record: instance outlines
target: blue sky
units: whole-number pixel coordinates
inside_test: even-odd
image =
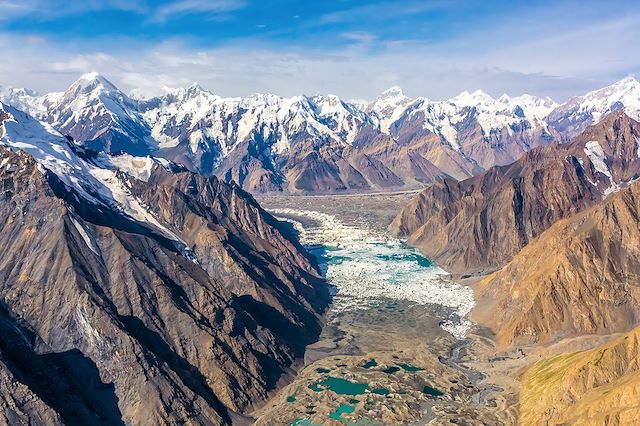
[[[87,0],[82,2],[31,0],[0,0],[0,44],[5,60],[0,63],[0,85],[31,87],[41,91],[61,90],[83,72],[99,71],[126,90],[139,87],[149,95],[163,86],[183,86],[195,81],[216,93],[229,96],[265,92],[287,95],[299,94],[334,93],[344,97],[370,99],[390,85],[400,85],[409,95],[443,99],[465,90],[483,89],[493,95],[529,93],[550,96],[559,100],[640,72],[640,7],[634,1],[417,1],[169,0]]]

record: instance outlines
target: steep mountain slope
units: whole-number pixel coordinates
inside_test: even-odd
[[[521,424],[624,425],[638,424],[640,417],[638,406],[640,394],[639,350],[640,346],[640,328],[636,328],[627,334],[590,351],[559,355],[536,363],[525,372],[522,378],[523,385],[520,400]]]
[[[590,92],[583,96],[574,97],[548,114],[547,121],[558,131],[569,138],[578,134],[588,126],[595,123],[612,111],[625,111],[627,115],[636,120],[640,120],[640,83],[631,76],[604,88]]]
[[[320,331],[320,315],[328,299],[326,287],[300,245],[247,194],[212,177],[206,179],[152,158],[112,157],[80,149],[43,124],[10,107],[0,104],[0,176],[4,201],[0,206],[0,243],[5,248],[0,254],[0,380],[12,384],[2,388],[2,399],[11,408],[3,409],[5,418],[43,419],[44,423],[173,424],[182,423],[229,424],[234,416],[262,400]]]
[[[609,194],[617,191],[640,175],[640,124],[618,111],[607,116],[598,124],[589,128],[569,144],[557,144],[532,150],[509,166],[495,167],[475,177],[459,182],[445,180],[426,189],[401,211],[390,227],[398,235],[408,237],[410,243],[417,245],[426,255],[452,271],[465,273],[493,271],[501,267],[533,239],[559,219],[570,216],[593,205]]]
[[[632,185],[594,207],[567,219],[558,221],[516,255],[505,267],[483,280],[477,291],[484,313],[478,313],[487,325],[495,330],[497,341],[502,344],[511,344],[515,339],[545,343],[549,341],[581,334],[607,334],[625,331],[638,324],[640,311],[640,182]]]

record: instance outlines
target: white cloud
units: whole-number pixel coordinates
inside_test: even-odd
[[[426,96],[433,99],[446,99],[464,90],[484,89],[493,95],[528,93],[554,97],[557,101],[593,89],[640,70],[640,55],[636,54],[640,31],[640,15],[628,14],[589,21],[580,26],[569,25],[564,29],[554,28],[545,15],[527,15],[520,20],[508,20],[499,25],[489,21],[485,28],[430,43],[413,40],[383,40],[366,31],[343,32],[337,35],[354,42],[346,47],[333,49],[276,45],[253,40],[236,41],[217,48],[201,49],[177,40],[151,44],[124,38],[96,44],[54,43],[40,37],[0,35],[0,46],[7,61],[0,61],[0,85],[27,86],[41,91],[62,90],[83,72],[98,70],[126,90],[139,86],[147,93],[157,92],[161,86],[184,86],[197,81],[210,90],[225,96],[247,95],[256,92],[271,92],[283,95],[326,93],[334,93],[346,98],[371,98],[391,85],[401,85],[410,96]],[[172,2],[175,13],[191,13],[201,2]],[[234,5],[218,3],[210,12]]]
[[[351,32],[345,32],[340,35],[346,39],[361,43],[370,43],[376,40],[376,36],[372,32],[358,31]]]
[[[203,13],[216,14],[230,12],[244,8],[248,4],[243,0],[178,0],[158,7],[153,14],[152,21],[161,22],[168,20],[173,16],[178,16],[195,13]]]
[[[5,0],[0,2],[0,9],[2,13],[0,20],[5,20],[23,16],[40,16],[48,18],[79,14],[90,11],[113,10],[120,10],[140,13],[144,13],[149,9],[146,0],[93,0],[73,1],[51,0]]]

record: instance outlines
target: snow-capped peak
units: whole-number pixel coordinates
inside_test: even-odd
[[[202,87],[198,82],[193,82],[187,89],[187,91],[206,91]]]
[[[549,116],[551,124],[558,129],[565,132],[571,136],[577,134],[590,124],[597,123],[603,117],[613,111],[624,110],[627,115],[636,120],[640,120],[640,83],[634,77],[627,77],[606,87],[590,92],[583,96],[574,97],[564,104],[555,109]]]
[[[401,88],[397,86],[393,86],[383,92],[368,106],[367,110],[372,113],[374,117],[378,119],[380,127],[383,132],[388,132],[390,125],[400,117],[405,108],[412,100],[404,94]]]
[[[611,86],[624,89],[629,88],[633,88],[637,89],[640,88],[640,83],[635,77],[630,75],[618,81]]]
[[[547,116],[552,110],[556,108],[559,104],[549,97],[538,97],[528,94],[512,97],[506,94],[504,94],[498,98],[496,102],[505,106],[505,108],[514,109],[519,107],[523,110],[525,115],[541,119]]]
[[[397,86],[393,86],[383,91],[379,97],[403,97],[405,96],[401,87]]]
[[[375,99],[371,105],[371,110],[376,111],[380,111],[387,108],[396,106],[400,104],[408,102],[409,98],[404,94],[401,88],[397,86],[394,86],[384,91]]]
[[[606,87],[587,93],[583,98],[590,101],[602,100],[606,99],[608,101],[629,100],[636,99],[636,104],[640,106],[640,83],[634,77],[629,76]]]
[[[495,101],[492,97],[482,90],[479,89],[470,94],[468,91],[464,91],[454,98],[450,99],[450,102],[460,107],[472,106],[489,105],[494,103]]]
[[[84,93],[95,90],[96,89],[110,91],[119,91],[116,86],[100,74],[96,72],[92,72],[84,74],[73,83],[68,90],[76,92],[81,91]]]

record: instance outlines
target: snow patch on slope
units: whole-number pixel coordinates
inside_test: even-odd
[[[74,226],[77,230],[89,248],[93,252],[97,255],[99,255],[98,251],[95,244],[93,240],[86,229],[72,216],[70,216],[72,222]]]
[[[609,169],[605,162],[606,155],[598,141],[588,141],[585,145],[584,152],[589,158],[596,171],[601,173],[609,178],[610,186],[604,190],[604,195],[605,197],[610,194],[620,190],[620,186],[615,182]]]
[[[150,156],[142,157],[133,156],[129,154],[122,154],[115,156],[100,153],[98,157],[98,161],[112,169],[118,169],[139,180],[148,182],[155,165],[160,163],[158,160]]]

